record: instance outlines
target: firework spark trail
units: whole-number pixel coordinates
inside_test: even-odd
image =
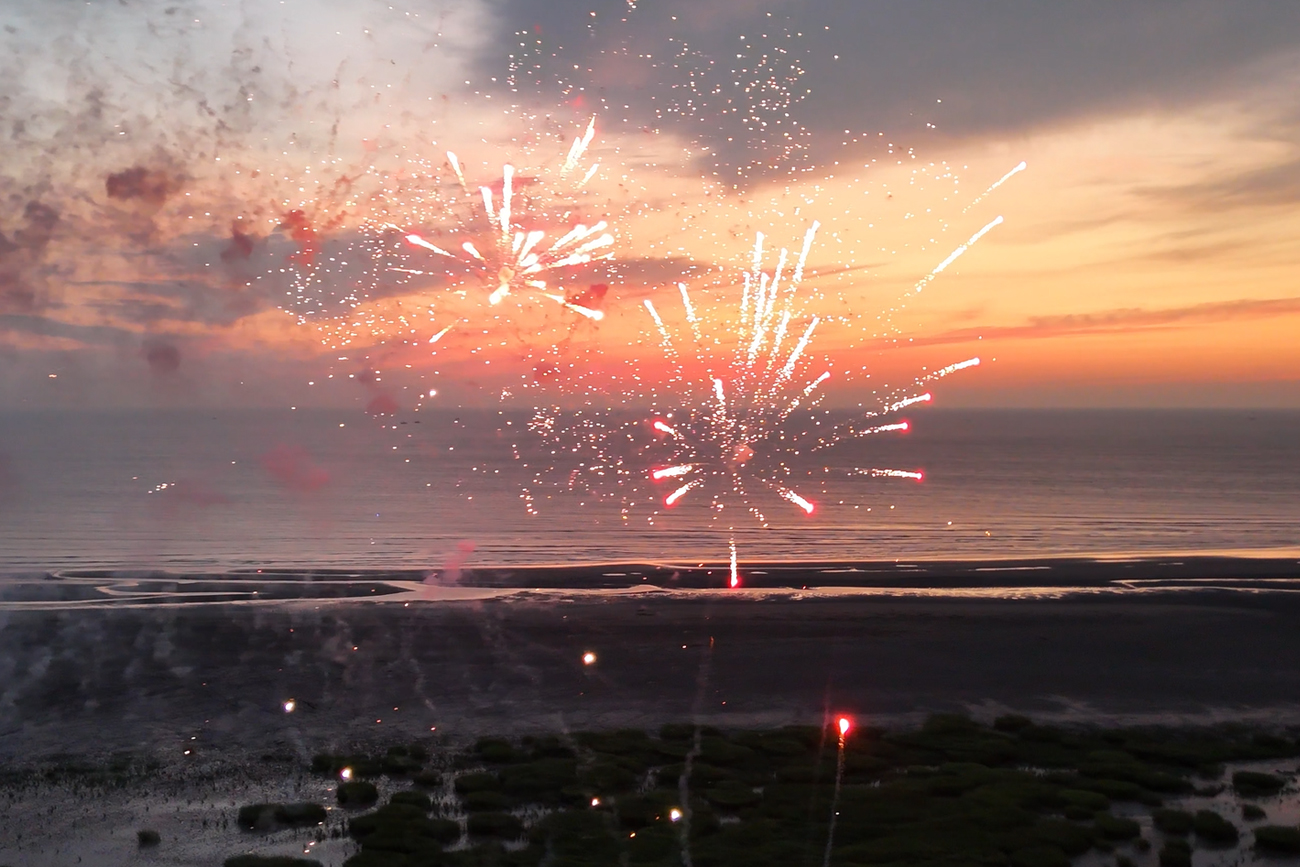
[[[839,733],[836,776],[834,785],[828,834],[823,861],[823,867],[829,867],[837,821],[839,813],[838,808],[841,793],[843,776],[845,765],[845,754],[846,740],[851,724],[848,718],[840,717],[837,722]]]
[[[729,541],[730,563],[730,579],[729,584],[730,588],[734,589],[738,587],[740,583],[738,571],[737,551],[734,534]]]
[[[714,643],[714,638],[710,636],[708,644],[702,656],[697,678],[697,690],[692,709],[692,717],[694,724],[693,743],[684,760],[683,770],[678,781],[678,788],[682,817],[679,823],[679,836],[684,867],[693,867],[689,841],[692,812],[690,805],[689,782],[694,762],[702,753],[702,729],[701,718],[710,675]]]
[[[965,243],[961,244],[933,269],[899,297],[895,303],[880,319],[882,325],[892,328],[892,323],[894,313],[906,306],[906,302],[914,296],[919,294],[944,271],[994,228],[1004,222],[1004,218],[1000,214],[985,225],[968,239]],[[898,329],[892,329],[896,334]]]
[[[983,191],[983,192],[969,203],[962,211],[963,214],[967,212],[995,190],[1006,182],[1015,175],[1027,168],[1027,163],[1024,160],[1017,165]]]

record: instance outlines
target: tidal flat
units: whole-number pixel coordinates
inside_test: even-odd
[[[182,580],[113,577],[105,590],[37,578],[20,586],[0,613],[0,865],[136,864],[270,867],[272,857],[341,864],[682,864],[821,864],[831,838],[831,864],[970,864],[1201,867],[1284,858],[1300,846],[1300,808],[1294,779],[1300,757],[1300,598],[1275,580],[1133,589],[1036,587],[874,589],[780,586],[742,592],[626,587],[598,589],[463,586],[432,589],[369,575],[342,588],[329,581],[288,588],[243,577],[225,579],[216,596],[193,595]],[[834,799],[839,714],[851,720],[839,800]]]

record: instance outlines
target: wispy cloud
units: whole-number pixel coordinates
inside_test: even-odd
[[[927,336],[918,336],[908,342],[908,346],[957,344],[996,340],[1032,340],[1084,335],[1126,333],[1283,316],[1300,315],[1300,297],[1270,299],[1245,299],[1154,310],[1133,308],[1115,309],[1093,313],[1032,317],[1026,323],[1018,325],[963,328]]]

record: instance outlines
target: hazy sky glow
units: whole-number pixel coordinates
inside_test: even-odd
[[[979,355],[990,363],[937,389],[945,405],[1300,405],[1300,7],[1291,0],[1120,4],[700,0],[439,2],[93,2],[7,4],[0,16],[0,129],[5,137],[0,188],[0,407],[347,404],[374,399],[354,381],[361,370],[393,370],[391,395],[402,406],[433,385],[449,400],[484,401],[536,371],[523,343],[562,339],[615,360],[642,357],[655,342],[641,300],[672,306],[681,279],[707,304],[735,285],[759,230],[776,246],[798,247],[811,220],[821,222],[807,277],[841,316],[872,320],[995,215],[1006,220],[895,315],[885,337],[826,330],[821,349],[882,379]],[[597,132],[585,163],[602,165],[573,206],[579,217],[610,220],[616,258],[573,275],[574,285],[609,284],[598,324],[543,305],[511,305],[448,333],[432,356],[424,299],[446,291],[443,278],[402,279],[358,261],[364,220],[380,207],[405,208],[432,185],[453,183],[444,152],[459,153],[469,184],[500,185],[503,162],[518,165],[522,184],[554,170],[593,115]],[[326,307],[371,273],[360,329],[345,353],[283,309],[304,244],[318,260],[338,259]],[[1029,167],[976,204],[978,195],[1023,160]],[[403,346],[396,320],[419,318],[418,338]],[[403,225],[434,233],[437,219],[413,214]]]

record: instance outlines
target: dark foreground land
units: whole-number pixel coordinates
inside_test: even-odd
[[[1300,744],[1293,731],[1267,731],[1239,725],[1198,728],[1057,727],[1006,714],[987,727],[960,715],[939,714],[918,728],[886,730],[833,718],[828,725],[742,730],[670,722],[651,734],[638,729],[480,738],[468,747],[450,747],[437,737],[317,753],[306,763],[276,753],[238,763],[181,766],[122,755],[100,764],[64,760],[7,769],[0,778],[8,826],[0,836],[0,859],[36,865],[89,860],[97,864],[187,864],[199,867],[346,867],[784,867],[788,865],[1000,867],[1069,867],[1070,863],[1114,867],[1191,867],[1194,852],[1199,864],[1235,864],[1300,857],[1300,792],[1296,784]],[[267,800],[265,782],[277,775],[290,798]],[[115,808],[126,791],[145,803],[129,814]]]

